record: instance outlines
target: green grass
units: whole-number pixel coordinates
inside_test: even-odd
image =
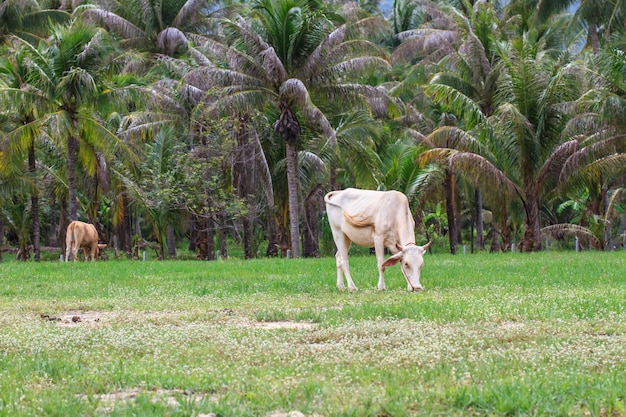
[[[360,291],[353,293],[336,290],[335,259],[192,261],[114,261],[91,263],[0,263],[0,416],[202,416],[263,416],[295,411],[318,416],[398,416],[441,415],[538,416],[626,416],[626,253],[552,252],[532,254],[428,255],[422,275],[423,293],[409,293],[398,267],[386,270],[387,291],[378,292],[375,257],[352,257],[352,275]]]

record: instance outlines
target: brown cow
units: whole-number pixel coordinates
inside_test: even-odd
[[[78,221],[72,221],[67,228],[66,241],[66,248],[65,261],[69,261],[70,251],[74,261],[78,260],[77,253],[80,247],[83,251],[85,256],[85,260],[97,260],[99,253],[99,251],[107,246],[106,244],[98,244],[98,234],[94,225]]]

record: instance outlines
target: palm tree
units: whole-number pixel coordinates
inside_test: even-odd
[[[289,207],[290,245],[293,257],[299,257],[298,147],[304,122],[313,132],[320,132],[332,150],[337,145],[336,134],[328,118],[319,108],[331,98],[344,103],[366,96],[382,95],[381,91],[359,83],[349,83],[353,76],[365,68],[388,67],[382,51],[372,43],[363,39],[349,42],[360,31],[370,31],[384,23],[380,18],[368,18],[346,23],[336,27],[331,19],[337,16],[315,2],[306,0],[281,0],[277,2],[262,0],[255,3],[251,21],[241,18],[225,21],[225,27],[233,42],[227,45],[209,41],[206,47],[216,64],[199,68],[196,75],[203,80],[203,89],[208,90],[211,85],[223,88],[215,94],[209,111],[216,115],[229,113],[235,107],[237,113],[228,117],[248,112],[263,111],[270,104],[275,115],[274,132],[284,141],[286,158]]]
[[[432,100],[434,108],[441,113],[441,122],[444,126],[430,140],[437,138],[438,143],[426,142],[433,146],[444,146],[454,144],[465,146],[464,141],[457,141],[458,134],[455,129],[446,128],[445,125],[456,126],[486,143],[493,132],[487,120],[493,114],[494,100],[499,72],[496,65],[497,57],[494,50],[499,31],[499,22],[493,4],[481,3],[468,10],[466,15],[454,8],[448,7],[436,8],[432,6],[428,9],[431,16],[439,21],[435,27],[418,28],[405,31],[401,36],[405,43],[417,47],[407,50],[403,44],[393,55],[396,60],[401,61],[418,56],[425,57],[417,64],[432,75],[423,88],[423,92]],[[458,210],[455,172],[445,167],[446,176],[442,184],[445,188],[447,215],[449,219],[450,252],[454,253],[457,238],[460,234],[460,220]],[[480,249],[484,249],[482,223],[482,197],[480,189],[476,188],[474,197],[477,229],[477,244]],[[447,154],[427,153],[421,161],[431,160],[434,154],[447,159]],[[438,61],[441,51],[447,51],[446,55]],[[434,24],[432,19],[427,25]]]
[[[30,175],[34,175],[36,170],[35,143],[42,133],[35,122],[37,108],[41,106],[45,101],[41,92],[30,95],[27,91],[36,89],[28,83],[29,72],[26,48],[20,47],[20,41],[16,40],[17,48],[10,48],[4,58],[0,63],[0,76],[4,82],[0,90],[0,99],[12,120],[11,127],[1,139],[5,149],[5,157],[12,159],[11,153],[15,151],[23,155],[23,160],[27,160],[27,169]],[[29,210],[32,226],[32,241],[35,260],[40,261],[39,191],[34,187]],[[16,100],[24,91],[29,96],[35,100]]]
[[[82,16],[87,20],[104,26],[108,29],[122,36],[124,45],[143,51],[155,52],[171,56],[181,56],[189,50],[191,42],[188,37],[193,39],[199,35],[207,34],[213,30],[212,19],[226,13],[227,9],[221,7],[221,2],[205,0],[172,0],[165,2],[156,2],[148,0],[129,0],[122,2],[99,1],[100,6],[88,5],[81,7]]]
[[[496,142],[489,144],[501,168],[493,178],[504,178],[511,183],[524,208],[525,216],[524,235],[520,245],[522,251],[540,250],[541,246],[540,221],[540,201],[553,187],[563,163],[574,150],[574,141],[562,136],[567,119],[563,105],[577,99],[580,94],[576,73],[565,57],[556,55],[559,61],[549,51],[541,51],[537,36],[532,31],[503,45],[498,51],[501,60],[502,70],[493,118]],[[459,162],[464,165],[468,161]]]
[[[605,48],[600,54],[588,56],[586,67],[597,71],[587,71],[587,91],[577,102],[578,113],[567,125],[567,135],[579,139],[573,154],[564,163],[559,179],[558,190],[562,192],[569,191],[575,195],[587,195],[589,200],[588,210],[591,218],[606,219],[609,209],[609,196],[612,190],[620,187],[626,172],[626,130],[623,123],[623,115],[626,108],[626,82],[623,76],[623,67],[626,63],[624,55],[616,48]],[[605,231],[596,237],[607,246],[611,240],[610,223],[604,223]]]
[[[77,220],[77,170],[79,161],[88,175],[93,176],[97,169],[98,160],[97,153],[111,157],[123,146],[120,140],[105,127],[103,120],[99,117],[97,105],[105,94],[111,95],[119,90],[112,88],[105,88],[106,75],[116,53],[111,41],[103,30],[74,21],[72,25],[55,27],[48,43],[42,43],[37,49],[30,47],[29,52],[31,69],[29,73],[32,78],[30,82],[38,90],[21,92],[21,97],[30,97],[40,92],[45,99],[45,105],[37,114],[34,124],[45,128],[51,138],[67,150],[67,166],[70,220]]]
[[[5,0],[0,3],[0,40],[8,36],[16,36],[30,42],[34,45],[41,39],[48,35],[51,24],[67,23],[70,19],[70,15],[64,11],[51,9],[42,9],[36,0]]]

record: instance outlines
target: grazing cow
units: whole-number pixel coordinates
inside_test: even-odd
[[[350,290],[357,290],[349,272],[348,251],[352,242],[360,246],[375,248],[379,274],[378,290],[385,290],[384,275],[385,268],[399,263],[410,291],[421,290],[420,272],[424,263],[423,255],[432,242],[422,246],[415,245],[414,229],[415,224],[411,214],[406,196],[398,191],[379,191],[350,189],[329,192],[325,197],[326,209],[336,247],[337,287],[342,290],[344,286],[342,272],[345,276]],[[384,261],[384,248],[388,249],[394,255]]]
[[[94,225],[78,221],[72,221],[67,228],[66,241],[66,248],[65,261],[67,262],[71,253],[74,261],[78,260],[77,253],[79,248],[83,250],[85,256],[85,260],[97,260],[99,253],[99,251],[107,246],[106,244],[98,244],[98,234]]]

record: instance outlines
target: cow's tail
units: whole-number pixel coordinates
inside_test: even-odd
[[[374,226],[371,216],[365,216],[358,214],[351,214],[344,210],[343,211],[344,217],[348,223],[355,227],[370,227]]]
[[[370,227],[374,225],[371,216],[365,216],[358,214],[351,214],[346,211],[343,207],[332,199],[338,193],[342,191],[340,190],[337,191],[332,191],[326,194],[324,198],[325,203],[333,206],[342,208],[343,215],[347,222],[356,227]]]

